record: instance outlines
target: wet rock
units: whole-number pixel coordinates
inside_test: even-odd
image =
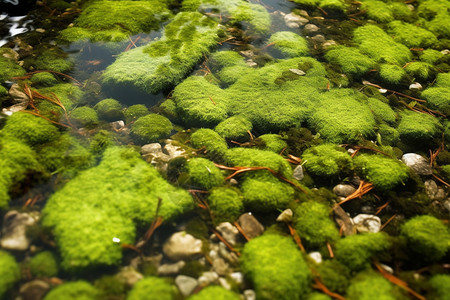
[[[223,276],[227,275],[229,267],[225,260],[221,258],[220,258],[213,260],[213,269],[218,275]]]
[[[25,213],[21,213],[17,211],[13,210],[5,214],[3,221],[2,236],[0,243],[1,247],[5,249],[11,250],[22,251],[26,250],[30,245],[31,239],[26,236],[27,227],[31,226],[36,225],[39,219],[39,212]]]
[[[29,98],[28,97],[24,92],[22,88],[17,84],[13,84],[9,90],[9,94],[12,101],[13,105],[5,108],[3,108],[2,112],[7,115],[10,115],[15,112],[21,111],[27,108],[29,102]]]
[[[232,264],[237,264],[239,261],[239,259],[237,255],[229,250],[226,245],[221,242],[219,244],[219,255],[227,261],[231,263]]]
[[[256,294],[254,290],[248,289],[246,291],[245,289],[243,293],[245,300],[256,300]]]
[[[303,71],[298,69],[289,69],[289,71],[297,75],[302,76],[306,75],[307,74]]]
[[[381,227],[381,221],[379,217],[374,215],[360,214],[359,214],[352,219],[355,227],[356,227],[357,231],[362,233],[365,232],[379,232]]]
[[[260,235],[264,232],[264,228],[262,224],[250,213],[244,213],[239,217],[238,222],[241,227],[243,231],[249,239],[251,239]]]
[[[410,84],[409,89],[412,90],[422,90],[422,88],[423,88],[421,84],[417,82],[416,82],[412,84]]]
[[[407,153],[402,156],[402,161],[415,172],[419,175],[431,175],[432,173],[432,169],[429,163],[425,158],[418,154],[414,153]]]
[[[303,169],[302,165],[298,165],[294,168],[293,173],[293,178],[299,181],[301,181],[304,177]]]
[[[216,282],[219,278],[219,276],[217,273],[213,272],[204,272],[198,279],[198,284],[202,286],[206,286]]]
[[[302,26],[303,26],[309,22],[309,20],[305,18],[293,13],[289,13],[289,14],[284,15],[284,20],[287,27],[292,28],[298,28]]]
[[[159,276],[169,276],[174,275],[179,273],[180,271],[186,264],[184,261],[181,260],[177,262],[172,264],[163,264],[158,267],[157,272]]]
[[[141,154],[147,162],[151,163],[155,163],[159,160],[166,162],[169,160],[170,156],[164,153],[163,153],[161,144],[157,143],[150,143],[152,144],[147,144],[141,147]]]
[[[124,284],[128,287],[130,288],[134,286],[133,285],[145,277],[135,269],[132,267],[126,266],[128,267],[123,267],[116,275],[116,279],[117,277],[118,281]]]
[[[290,209],[286,209],[277,217],[276,221],[279,222],[284,222],[288,223],[292,221],[293,213],[294,212]]]
[[[349,179],[349,183],[355,186],[359,186],[361,181],[360,177],[356,176],[351,177]]]
[[[159,267],[163,256],[162,254],[158,254],[156,255],[147,257],[145,256],[138,256],[134,258],[130,261],[130,266],[136,269],[138,269],[140,265],[144,264],[143,263],[147,264],[151,264],[157,268]]]
[[[19,292],[19,296],[15,299],[18,300],[41,300],[50,288],[50,284],[42,280],[33,280],[26,283],[21,286]]]
[[[321,44],[325,42],[326,40],[324,36],[320,34],[316,35],[310,39],[312,40],[316,43],[317,43]]]
[[[169,160],[179,157],[188,157],[188,154],[186,150],[180,146],[176,145],[177,142],[173,140],[169,139],[165,140],[165,145],[163,151],[168,154],[169,158]]]
[[[175,232],[166,242],[163,246],[163,251],[166,256],[172,260],[176,261],[177,260],[187,259],[198,254],[201,254],[202,246],[202,241],[183,231],[179,232]]]
[[[246,57],[251,58],[255,57],[255,53],[251,50],[248,50],[244,51],[240,51],[240,54]]]
[[[444,201],[443,205],[448,212],[450,213],[450,198],[448,198]]]
[[[178,275],[175,279],[175,284],[183,296],[186,297],[190,295],[196,287],[198,283],[196,279],[188,276],[182,275]]]
[[[220,277],[218,281],[219,281],[220,285],[227,290],[231,290],[231,288],[232,288],[230,284],[225,278],[221,277]]]
[[[239,285],[243,284],[244,280],[244,276],[243,273],[239,272],[234,272],[230,274],[230,278],[236,283]]]
[[[255,61],[251,59],[247,59],[245,62],[246,65],[253,68],[257,67],[258,65]]]
[[[347,184],[337,184],[333,189],[333,194],[334,192],[337,196],[346,197],[350,195],[356,191],[356,188],[351,185]]]
[[[425,189],[428,196],[431,200],[443,200],[446,196],[446,195],[445,191],[441,188],[438,187],[435,181],[430,179],[431,180],[426,180],[424,183]]]
[[[342,229],[344,236],[348,236],[356,233],[356,229],[354,228],[352,220],[344,210],[339,206],[335,206],[333,209],[334,214],[334,218],[340,229],[341,227]]]
[[[228,222],[224,222],[219,224],[216,228],[217,231],[221,234],[223,238],[232,245],[235,245],[239,238],[240,238],[240,234],[238,230],[235,226]]]
[[[440,52],[445,55],[446,55],[450,54],[450,50],[448,49],[443,49],[445,50],[441,50]]]
[[[322,256],[320,252],[310,252],[308,255],[312,260],[318,264],[322,263]]]
[[[304,28],[305,32],[305,33],[310,34],[318,32],[320,29],[319,27],[313,24],[306,24]]]
[[[115,121],[110,123],[113,130],[117,132],[124,131],[122,130],[127,130],[127,128],[125,126],[125,122],[122,120],[117,120],[119,121]]]
[[[337,45],[336,41],[332,40],[329,40],[325,41],[322,45],[322,46],[325,50],[326,49],[332,46],[333,46]]]

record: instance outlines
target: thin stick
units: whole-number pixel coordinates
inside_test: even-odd
[[[216,104],[211,96],[209,96],[209,98],[214,105],[216,105]]]
[[[396,216],[396,214],[395,214],[387,220],[380,228],[380,231],[384,229]]]
[[[294,240],[300,249],[303,253],[306,253],[305,249],[301,241],[301,239],[300,237],[294,228],[288,223],[286,223],[289,229],[291,235],[294,239]]]
[[[218,237],[220,241],[224,243],[227,247],[228,248],[237,255],[240,256],[240,253],[229,244],[220,234],[220,233],[213,229],[213,231],[217,237]]]
[[[346,298],[336,293],[332,292],[321,282],[319,278],[315,277],[317,278],[314,278],[315,284],[312,286],[315,288],[322,291],[322,292],[331,297],[338,300],[346,300]]]
[[[246,235],[246,234],[240,225],[236,222],[234,222],[234,224],[243,237],[248,241],[251,239]]]
[[[450,184],[449,184],[442,179],[437,176],[438,175],[432,174],[433,177],[437,180],[444,184],[448,187],[450,187]]]
[[[392,200],[388,200],[387,202],[378,208],[375,214],[376,215],[378,215],[383,209],[387,207]]]

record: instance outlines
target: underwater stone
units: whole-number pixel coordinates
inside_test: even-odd
[[[333,189],[333,191],[337,196],[346,197],[350,195],[357,190],[353,186],[352,185],[346,184],[337,184]]]
[[[284,15],[284,20],[286,24],[287,27],[292,28],[298,28],[308,23],[309,21],[309,20],[305,18],[291,12],[291,13]]]
[[[39,300],[43,299],[48,290],[50,290],[50,284],[43,280],[33,280],[24,284],[20,287],[19,294],[19,298],[15,298],[18,300]]]
[[[313,24],[306,24],[304,28],[305,32],[308,34],[314,33],[319,31],[320,29],[319,27]]]
[[[202,241],[185,232],[176,232],[164,243],[163,247],[163,251],[166,256],[175,261],[178,260],[189,258],[198,254],[202,254]]]
[[[290,209],[286,209],[278,216],[276,220],[277,222],[281,222],[290,223],[292,221],[293,217],[293,211]]]
[[[181,260],[182,261],[177,261],[176,263],[170,264],[163,264],[158,267],[157,272],[159,276],[169,276],[178,274],[180,271],[186,264],[185,262]]]
[[[239,217],[238,222],[244,232],[249,239],[259,236],[264,232],[264,226],[250,213],[244,213]]]
[[[169,119],[161,115],[155,114],[149,114],[139,118],[132,124],[131,129],[131,134],[134,139],[139,143],[143,144],[157,141],[163,138],[167,138],[170,134],[173,128],[173,126]]]
[[[381,221],[379,217],[372,215],[363,214],[359,214],[352,219],[354,224],[354,225],[358,231],[362,233],[367,232],[379,232],[381,227]]]
[[[216,228],[216,229],[225,239],[228,242],[232,245],[235,245],[240,236],[239,230],[229,222],[221,222]]]
[[[198,284],[198,281],[194,278],[188,276],[182,275],[178,275],[175,279],[175,283],[182,295],[185,297],[189,296],[194,290]]]
[[[303,168],[302,165],[298,165],[294,168],[292,177],[297,180],[300,181],[304,178]]]
[[[422,156],[418,154],[414,153],[407,153],[402,156],[402,161],[416,173],[419,175],[430,175],[434,172],[433,171],[428,161]]]
[[[1,247],[5,249],[11,250],[22,251],[27,250],[31,243],[31,239],[27,236],[26,232],[28,227],[36,225],[39,219],[39,213],[37,212],[30,214],[26,213],[22,213],[12,210],[5,214],[3,220],[2,233],[2,237],[0,241]]]

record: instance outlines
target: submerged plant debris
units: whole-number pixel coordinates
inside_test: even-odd
[[[20,1],[19,7],[5,1],[5,16],[0,21],[0,166],[0,299],[87,299],[91,300],[188,299],[448,299],[450,292],[450,120],[450,0],[229,0],[67,0]],[[10,27],[23,29],[21,34],[7,32]],[[20,8],[24,17],[14,18]]]

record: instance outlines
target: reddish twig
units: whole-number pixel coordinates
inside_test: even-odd
[[[291,235],[301,251],[304,253],[306,253],[306,251],[301,241],[301,239],[300,237],[294,228],[288,223],[286,223],[289,229]]]
[[[375,214],[376,215],[378,215],[382,210],[388,206],[391,201],[392,200],[388,200],[387,202],[379,207],[378,208]]]
[[[332,292],[322,283],[318,277],[315,277],[314,279],[315,283],[312,287],[322,291],[325,294],[335,299],[340,300],[346,300],[346,298],[336,293]]]
[[[213,229],[214,234],[218,237],[219,240],[225,244],[228,249],[229,247],[229,250],[233,252],[237,255],[240,256],[240,254],[237,250],[233,248],[231,244],[230,244],[222,237],[220,233]]]
[[[365,181],[361,180],[358,189],[350,195],[348,196],[342,201],[334,205],[336,206],[340,206],[340,205],[349,201],[356,198],[360,198],[374,188],[373,184]]]
[[[236,227],[243,237],[248,241],[251,239],[246,235],[246,234],[242,228],[238,223],[239,222],[234,222],[235,227]]]
[[[381,224],[380,231],[384,229],[396,216],[396,214],[395,214],[387,220],[382,226]]]

